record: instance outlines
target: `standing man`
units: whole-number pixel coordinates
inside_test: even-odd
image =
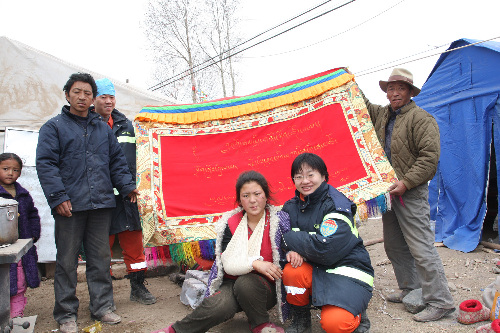
[[[117,141],[109,127],[101,121],[99,115],[88,111],[97,93],[97,87],[91,75],[83,73],[71,74],[63,89],[70,106],[63,106],[61,114],[47,121],[40,129],[36,156],[36,167],[39,180],[55,220],[56,266],[54,281],[55,303],[53,314],[60,326],[59,331],[65,333],[78,333],[77,320],[79,301],[76,295],[78,256],[83,243],[86,256],[86,276],[90,299],[89,307],[92,318],[107,324],[118,324],[122,319],[114,312],[115,308],[110,271],[109,231],[115,200],[112,187],[116,187],[123,196],[128,196],[134,203],[138,192],[135,188],[135,183],[129,171],[126,159]]]
[[[449,290],[441,259],[434,245],[435,236],[430,227],[430,209],[428,201],[428,181],[432,179],[436,171],[440,153],[440,144],[439,129],[436,121],[430,114],[417,106],[410,98],[418,95],[421,90],[413,85],[413,76],[407,69],[395,68],[388,80],[379,82],[380,87],[387,95],[389,102],[387,106],[373,105],[365,96],[365,101],[379,140],[384,149],[389,161],[396,172],[399,180],[388,188],[392,201],[392,209],[382,215],[385,251],[393,266],[400,291],[387,296],[388,301],[398,303],[413,289],[422,288],[422,295],[427,308],[412,317],[419,322],[435,321],[455,311],[453,298]]]
[[[145,274],[147,267],[142,240],[142,231],[137,204],[132,202],[126,198],[116,195],[116,207],[113,211],[109,240],[111,250],[116,237],[118,238],[126,266],[131,288],[130,300],[148,305],[156,303],[156,299],[148,290],[144,284]],[[128,163],[129,171],[135,182],[136,176],[136,149],[134,129],[131,121],[127,119],[125,115],[114,108],[116,103],[114,86],[108,78],[96,80],[97,90],[97,96],[94,103],[96,111],[109,126],[117,139],[126,157]]]

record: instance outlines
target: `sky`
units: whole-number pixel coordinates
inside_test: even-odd
[[[378,86],[378,80],[387,80],[393,67],[405,67],[413,73],[415,85],[421,88],[439,56],[453,41],[462,38],[500,41],[500,25],[498,21],[500,0],[477,0],[473,2],[461,2],[449,0],[354,0],[334,0],[319,8],[309,15],[295,20],[296,24],[326,11],[332,11],[277,37],[251,48],[243,53],[238,65],[239,76],[237,95],[241,96],[337,67],[348,67],[371,102],[386,104],[385,95]],[[0,0],[0,35],[16,40],[73,64],[122,82],[129,80],[129,84],[146,89],[158,83],[151,78],[152,67],[143,30],[144,13],[147,0],[87,0],[83,2],[56,0],[43,1],[35,0]],[[244,37],[248,39],[320,4],[326,0],[240,0],[241,28]],[[348,4],[336,10],[331,10],[344,3]],[[216,99],[223,96],[209,96]]]

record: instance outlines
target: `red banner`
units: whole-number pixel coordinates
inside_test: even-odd
[[[296,118],[280,122],[273,122],[265,126],[258,123],[249,123],[247,128],[231,132],[203,133],[199,130],[191,136],[160,136],[161,183],[163,196],[164,211],[168,217],[175,217],[204,215],[224,212],[234,208],[233,204],[236,179],[241,172],[252,169],[260,172],[268,179],[275,199],[280,205],[293,196],[295,188],[291,179],[290,170],[293,159],[302,152],[311,152],[319,155],[324,159],[330,171],[330,184],[337,188],[367,177],[368,173],[365,163],[360,159],[357,145],[352,136],[353,131],[344,115],[341,105],[337,103],[325,106],[315,105],[317,109],[313,112],[300,112]]]

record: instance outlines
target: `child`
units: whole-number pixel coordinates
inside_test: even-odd
[[[2,153],[0,156],[0,197],[8,199],[15,199],[18,203],[18,231],[20,239],[33,238],[34,243],[39,239],[41,230],[40,219],[37,209],[29,192],[20,185],[17,181],[21,174],[22,164],[20,157],[12,153]],[[24,295],[27,287],[35,288],[39,286],[40,281],[37,264],[38,258],[35,245],[33,245],[17,264],[11,264],[10,269],[10,314],[11,318],[22,317],[27,300]]]

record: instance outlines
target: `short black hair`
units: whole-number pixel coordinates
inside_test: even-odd
[[[241,204],[240,193],[242,187],[246,184],[251,182],[255,182],[261,187],[265,194],[268,202],[275,201],[273,200],[269,185],[266,179],[262,174],[258,172],[253,170],[249,170],[241,173],[238,178],[236,182],[236,202],[239,206]]]
[[[22,170],[23,164],[22,160],[17,154],[13,153],[3,153],[1,154],[0,155],[0,163],[6,160],[13,159],[19,163],[20,167],[21,171]]]
[[[311,153],[302,153],[296,157],[292,164],[291,170],[291,174],[292,182],[295,175],[301,172],[304,164],[309,165],[313,170],[317,170],[321,175],[325,177],[325,181],[328,182],[329,178],[329,173],[328,175],[327,167],[325,163],[321,157],[315,154]]]
[[[63,91],[68,94],[70,90],[74,83],[79,81],[81,82],[85,82],[90,84],[93,92],[93,98],[96,98],[97,94],[97,86],[94,79],[90,74],[86,73],[82,73],[78,72],[80,73],[75,73],[71,75],[69,79],[66,83],[63,88]]]

